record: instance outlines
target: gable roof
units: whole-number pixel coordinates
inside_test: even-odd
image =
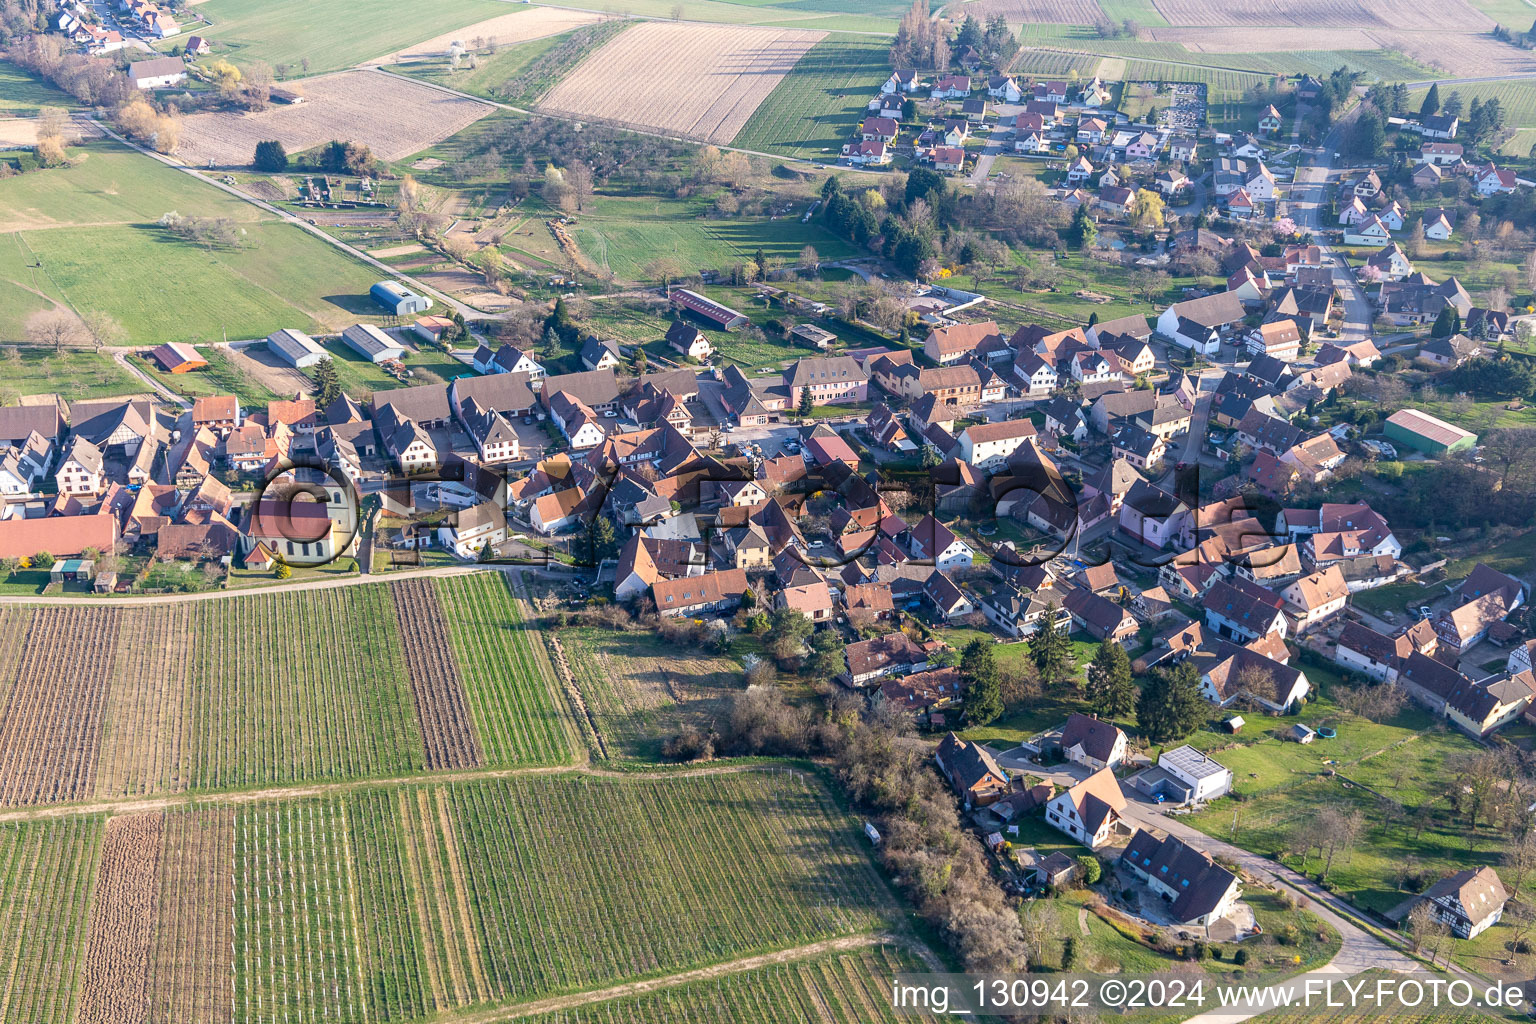
[[[1082,714],[1073,712],[1062,731],[1060,743],[1064,751],[1080,745],[1086,755],[1100,761],[1108,761],[1113,755],[1116,745],[1124,736],[1122,730],[1110,723]]]

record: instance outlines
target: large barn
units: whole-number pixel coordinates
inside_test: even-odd
[[[392,281],[381,281],[371,286],[370,295],[374,301],[395,316],[415,315],[427,312],[432,307],[432,300],[413,291],[398,282]]]

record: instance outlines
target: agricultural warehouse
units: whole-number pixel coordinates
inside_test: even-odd
[[[1468,450],[1477,443],[1477,435],[1421,411],[1405,408],[1395,413],[1387,419],[1383,432],[1389,439],[1402,443],[1431,456],[1442,456],[1450,453]]]
[[[685,289],[674,289],[671,294],[671,300],[674,306],[686,310],[724,330],[733,330],[748,323],[748,319],[744,314],[695,292]]]
[[[193,346],[179,343],[167,343],[156,347],[149,355],[164,371],[171,373],[183,373],[208,366],[207,362],[196,350]]]
[[[372,286],[370,294],[373,300],[393,315],[400,316],[413,315],[423,313],[431,308],[432,300],[413,291],[396,281],[381,281]]]
[[[308,335],[300,331],[286,328],[275,332],[267,337],[267,346],[270,352],[291,366],[302,369],[313,366],[327,357],[326,351]]]
[[[387,334],[376,326],[367,324],[357,324],[346,329],[342,334],[343,341],[360,355],[375,363],[403,359],[405,352],[404,347],[395,341]]]

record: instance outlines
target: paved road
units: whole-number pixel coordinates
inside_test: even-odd
[[[112,347],[107,349],[114,360],[127,372],[142,382],[154,392],[169,401],[183,408],[191,408],[191,401],[175,393],[127,359],[128,354],[138,350],[131,347]]]
[[[1322,222],[1322,211],[1326,204],[1326,195],[1333,173],[1333,156],[1346,128],[1358,114],[1358,105],[1330,129],[1315,160],[1308,164],[1298,166],[1288,196],[1293,217],[1299,227],[1313,232],[1316,239],[1334,226]],[[1374,309],[1361,286],[1344,263],[1343,256],[1331,246],[1319,240],[1318,244],[1325,261],[1332,265],[1333,280],[1343,299],[1345,317],[1340,332],[1341,341],[1350,342],[1371,338]]]

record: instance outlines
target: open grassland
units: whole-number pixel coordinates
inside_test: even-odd
[[[1001,13],[1010,24],[1092,24],[1107,19],[1098,0],[972,0],[954,8],[951,17],[972,15],[982,21]]]
[[[293,87],[306,97],[301,104],[274,104],[259,113],[212,112],[198,113],[186,118],[176,156],[192,166],[249,166],[256,145],[263,140],[279,140],[290,154],[305,151],[337,138],[366,145],[382,160],[394,161],[427,148],[492,112],[491,106],[426,87],[403,77],[372,70],[357,70],[311,79]]]
[[[569,760],[577,740],[537,629],[530,620],[525,603],[510,590],[506,577],[497,572],[434,579],[433,586],[452,635],[462,684],[477,725],[477,734],[487,764],[563,763]]]
[[[23,116],[34,116],[40,108],[45,106],[72,107],[77,104],[72,97],[7,60],[0,59],[0,111],[8,115]]]
[[[239,63],[263,61],[275,67],[288,65],[288,75],[315,74],[347,67],[402,49],[439,33],[448,33],[507,13],[506,5],[489,0],[435,0],[427,5],[409,0],[209,0],[190,9],[211,23],[205,30],[189,23],[185,30],[200,32],[214,40],[220,53]]]
[[[798,1024],[809,1019],[838,1024],[895,1024],[899,1021],[934,1021],[941,1019],[924,1010],[894,1010],[890,980],[898,973],[922,973],[926,967],[921,960],[897,946],[883,944],[863,951],[824,956],[802,961],[777,964],[646,993],[539,1014],[526,1019],[537,1024],[617,1024],[622,1021],[666,1021],[672,1024]]]
[[[601,732],[609,754],[659,759],[662,743],[686,724],[693,724],[707,734],[711,722],[728,714],[727,699],[744,688],[740,668],[731,660],[672,649],[653,634],[586,630],[561,632],[560,637],[578,687]]]
[[[646,22],[623,33],[594,53],[545,95],[540,108],[559,114],[630,125],[714,143],[730,144],[756,109],[803,56],[825,34],[805,31],[686,23]]]
[[[197,341],[263,336],[285,325],[319,333],[378,315],[366,292],[378,274],[319,240],[195,179],[114,143],[98,142],[71,151],[72,166],[0,179],[0,298],[0,335],[21,338],[28,315],[60,304],[78,312],[108,312],[124,326],[132,342]],[[243,233],[237,245],[202,248],[158,226],[159,218],[172,211],[188,216],[232,219]],[[97,386],[97,376],[84,375],[87,386]]]
[[[343,797],[252,806],[236,811],[234,1020],[408,1019],[445,1013],[473,1004],[506,1005],[686,970],[761,952],[880,929],[892,911],[886,891],[860,846],[856,821],[834,808],[821,787],[789,772],[746,772],[653,780],[547,776],[358,792]],[[736,864],[748,849],[752,861],[751,880]]]
[[[0,935],[5,967],[0,969],[0,1018],[9,1021],[60,1021],[74,1019],[79,997],[77,970],[63,969],[64,965],[79,968],[86,935],[86,912],[92,896],[103,822],[98,816],[0,825]]]
[[[532,7],[460,27],[386,55],[369,63],[384,63],[444,55],[454,43],[480,48],[485,46],[504,47],[558,35],[599,20],[602,16],[592,12],[549,7]]]
[[[797,213],[775,219],[762,217],[706,218],[704,203],[656,197],[635,198],[601,195],[588,202],[586,210],[578,216],[571,230],[581,250],[593,264],[625,281],[649,280],[647,264],[659,257],[676,258],[690,273],[705,268],[720,268],[748,260],[760,248],[772,259],[794,262],[805,245],[814,245],[822,260],[836,260],[856,255],[850,243],[826,230],[818,219],[803,223]]]
[[[430,83],[511,104],[532,103],[595,49],[636,22],[612,19],[555,35],[507,46],[494,53],[476,54],[472,61],[463,58],[456,68],[447,57],[422,60],[394,66],[390,70]]]
[[[280,328],[296,326],[317,333],[378,315],[366,292],[379,274],[295,227],[274,222],[249,225],[240,246],[207,250],[189,244],[154,225],[101,228],[66,228],[24,233],[21,242],[75,311],[110,311],[135,342],[200,341],[264,336]]]
[[[170,602],[152,606],[5,609],[6,645],[0,647],[0,803],[12,806],[198,790],[240,789],[306,780],[351,780],[442,768],[568,763],[575,737],[536,633],[524,629],[522,615],[498,572],[439,580],[440,587],[402,583],[254,594],[193,603]]]
[[[732,143],[736,147],[812,159],[835,160],[849,133],[865,116],[867,102],[889,76],[886,41],[861,37],[835,36],[818,42],[797,62],[750,117]]]

